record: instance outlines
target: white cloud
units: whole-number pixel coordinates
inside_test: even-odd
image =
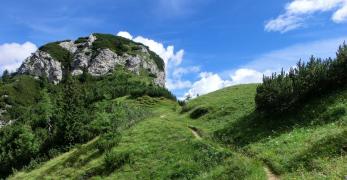
[[[191,88],[192,84],[190,81],[186,80],[176,79],[172,79],[168,78],[166,83],[166,87],[170,90],[175,90],[184,89]]]
[[[119,36],[132,40],[133,38],[133,36],[129,33],[125,31],[121,31],[117,33],[117,36]]]
[[[231,82],[227,80],[223,80],[218,74],[216,74],[209,72],[203,72],[201,73],[200,74],[200,80],[196,81],[192,86],[190,90],[185,94],[186,97],[189,96],[193,98],[199,95],[201,95],[209,93],[223,88],[231,85]]]
[[[191,67],[179,67],[173,70],[173,74],[172,72],[173,77],[174,77],[178,79],[182,77],[183,75],[191,73],[196,73],[200,72],[200,67],[198,66],[193,66]]]
[[[296,16],[285,14],[283,15],[281,15],[277,18],[269,21],[265,26],[265,30],[268,31],[278,31],[284,33],[298,28],[303,26],[303,18],[298,17]]]
[[[259,72],[253,69],[252,69],[241,68],[236,70],[229,74],[230,79],[222,79],[219,74],[214,73],[210,72],[204,72],[200,73],[200,79],[193,84],[192,86],[185,95],[186,98],[188,96],[194,98],[198,96],[198,95],[202,95],[224,88],[230,86],[241,84],[258,83],[262,82],[263,74],[268,74],[268,72]]]
[[[14,71],[18,68],[25,58],[26,58],[31,55],[31,53],[35,52],[37,50],[37,46],[34,44],[30,42],[26,42],[22,44],[14,43],[7,43],[0,45],[0,72],[6,69],[10,71]]]
[[[263,75],[264,73],[259,72],[253,69],[250,69],[242,68],[237,70],[232,74],[230,75],[231,79],[231,83],[232,85],[241,84],[257,83],[262,82]]]
[[[347,19],[347,5],[345,6],[344,7],[340,9],[335,12],[332,18],[334,22],[339,23],[345,22]]]
[[[339,23],[343,22],[347,20],[347,0],[293,0],[292,2],[287,4],[285,8],[285,12],[274,19],[272,19],[266,23],[265,28],[266,31],[278,31],[283,33],[303,26],[307,18],[311,15],[318,12],[325,12],[332,11],[333,13],[331,18],[335,23]]]

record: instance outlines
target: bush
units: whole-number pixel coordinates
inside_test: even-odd
[[[77,44],[84,43],[88,42],[89,37],[82,37],[78,38],[74,43]]]
[[[39,153],[39,143],[30,127],[25,125],[19,125],[15,125],[3,127],[0,132],[0,145],[1,149],[0,160],[1,164],[0,169],[0,178],[4,178],[7,175],[11,173],[12,169],[17,169],[21,168],[30,162],[31,158],[35,156]]]
[[[101,152],[104,152],[110,150],[112,147],[117,146],[121,139],[121,134],[119,133],[113,132],[109,132],[101,136],[100,138],[97,142],[96,145],[97,149]]]
[[[190,118],[195,119],[197,119],[203,116],[208,113],[208,109],[205,107],[197,107],[197,108],[193,110],[190,114]]]
[[[130,154],[129,152],[125,152],[121,151],[122,152],[114,151],[110,151],[106,153],[104,159],[104,165],[107,170],[112,171],[119,168],[128,163],[130,163]]]
[[[177,101],[179,105],[183,108],[185,105],[186,107],[186,101],[184,100],[179,100]]]
[[[283,71],[279,74],[275,73],[268,77],[264,76],[262,84],[258,86],[255,101],[257,110],[269,113],[280,113],[288,111],[295,108],[302,103],[313,97],[324,94],[345,86],[347,82],[347,47],[344,43],[339,49],[337,53],[337,58],[333,60],[329,58],[324,61],[318,58],[311,57],[308,63],[303,63],[299,61],[296,68],[293,68],[287,73]]]

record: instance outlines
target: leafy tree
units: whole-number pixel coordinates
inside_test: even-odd
[[[19,125],[8,126],[4,127],[0,132],[0,151],[1,149],[0,158],[1,165],[0,168],[0,178],[7,175],[11,172],[13,168],[20,168],[27,164],[31,159],[33,157],[39,152],[39,143],[33,132],[30,127],[26,125],[18,124]]]

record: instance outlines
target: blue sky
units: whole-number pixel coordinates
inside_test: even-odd
[[[339,44],[347,39],[347,0],[267,0],[263,1],[245,0],[141,0],[33,0],[29,1],[21,0],[4,0],[0,8],[0,71],[6,68],[14,70],[22,60],[38,47],[48,42],[65,39],[71,39],[97,32],[116,34],[120,31],[130,33],[137,41],[150,43],[158,54],[169,52],[168,46],[174,47],[171,56],[167,56],[167,72],[168,88],[178,96],[202,94],[231,85],[261,81],[261,76],[272,71],[278,71],[281,67],[288,68],[294,65],[300,59],[306,59],[312,54],[323,57],[333,56]],[[165,50],[159,49],[162,44]]]

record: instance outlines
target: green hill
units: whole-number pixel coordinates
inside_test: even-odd
[[[75,41],[64,41],[46,45],[24,62],[20,72],[13,74],[6,72],[0,80],[0,178],[19,179],[220,179],[260,179],[345,179],[347,170],[347,76],[347,45],[340,46],[336,59],[323,60],[313,57],[306,63],[299,62],[296,68],[264,78],[262,84],[253,84],[233,86],[196,98],[187,102],[177,101],[176,97],[165,88],[164,62],[145,46],[113,35],[94,34],[87,38],[80,38]]]
[[[118,145],[114,146],[110,152],[115,155],[111,161],[115,166],[109,169],[108,161],[111,156],[106,153],[98,151],[95,145],[100,139],[97,138],[84,145],[76,147],[70,151],[47,162],[17,173],[10,178],[15,179],[25,179],[50,178],[57,179],[68,178],[77,179],[81,177],[100,179],[230,179],[268,179],[264,167],[284,179],[343,179],[347,170],[347,159],[346,155],[347,133],[346,97],[347,91],[343,90],[308,102],[302,109],[295,114],[275,117],[269,119],[256,113],[254,99],[257,85],[241,85],[228,88],[191,100],[182,110],[175,102],[163,99],[141,98],[134,100],[130,100],[122,98],[114,101],[130,101],[140,106],[145,106],[151,109],[152,114],[123,132],[123,136]],[[207,113],[198,118],[193,119],[189,116],[200,109],[207,109]],[[287,121],[277,121],[283,118]]]

